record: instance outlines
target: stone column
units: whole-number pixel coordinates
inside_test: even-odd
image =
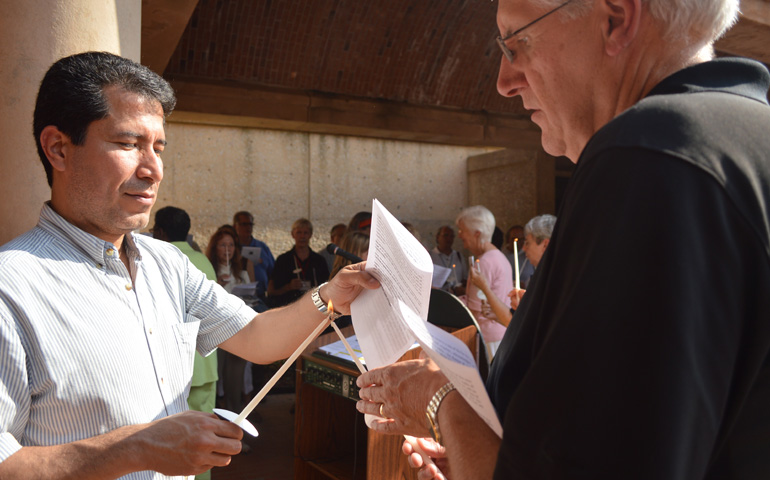
[[[83,51],[94,50],[109,51],[138,61],[140,57],[141,37],[141,0],[0,0],[0,50],[4,53],[0,58],[0,113],[0,176],[3,190],[0,203],[0,245],[5,243],[36,224],[42,203],[50,198],[50,190],[47,184],[43,167],[38,157],[32,132],[32,116],[38,87],[44,73],[53,62],[62,57]]]

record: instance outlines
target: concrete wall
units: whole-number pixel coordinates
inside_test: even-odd
[[[455,216],[467,203],[467,157],[492,151],[486,148],[457,147],[399,141],[174,122],[172,113],[167,128],[168,146],[164,154],[165,173],[156,208],[171,205],[185,209],[191,215],[195,240],[204,248],[216,228],[232,221],[232,214],[239,210],[249,210],[255,217],[255,236],[267,242],[276,256],[292,247],[290,229],[294,219],[308,217],[316,229],[311,247],[317,251],[328,243],[328,230],[336,223],[347,223],[356,212],[371,209],[372,198],[377,198],[398,218],[413,224],[417,228],[424,245],[433,247],[436,229],[444,223],[453,223]]]
[[[509,227],[517,224],[525,225],[528,220],[535,216],[547,213],[555,214],[555,159],[542,151],[506,149],[474,156],[468,159],[469,205],[481,204],[490,209],[495,216],[497,224],[505,232]]]
[[[139,60],[141,32],[141,0],[61,0],[54,2],[47,0],[0,0],[0,44],[3,54],[0,58],[0,85],[4,86],[0,94],[0,173],[3,179],[3,200],[0,204],[0,245],[36,225],[42,203],[51,197],[44,171],[36,152],[32,131],[32,116],[38,87],[46,70],[55,61],[64,56],[88,50],[104,50]]]

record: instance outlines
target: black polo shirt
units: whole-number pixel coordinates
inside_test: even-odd
[[[664,80],[647,97],[602,128],[587,144],[566,192],[551,241],[528,290],[497,353],[488,378],[488,390],[505,428],[495,474],[495,479],[770,479],[770,221],[770,108],[766,102],[770,75],[760,63],[739,59],[721,59],[684,69]]]

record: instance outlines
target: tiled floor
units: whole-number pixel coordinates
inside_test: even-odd
[[[263,418],[256,423],[253,412],[248,418],[255,425],[260,435],[256,438],[246,439],[252,451],[235,456],[230,465],[226,467],[212,469],[212,480],[293,480],[293,450],[294,416],[291,412],[295,397],[294,393],[269,394],[254,410]]]

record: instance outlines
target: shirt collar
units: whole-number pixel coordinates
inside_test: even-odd
[[[649,92],[648,96],[705,91],[721,91],[755,99],[764,103],[768,103],[767,94],[770,83],[770,72],[760,63],[749,59],[733,57],[725,57],[693,65],[678,71],[663,80]]]
[[[69,222],[52,209],[49,202],[45,202],[41,211],[39,220],[38,227],[76,247],[83,252],[85,256],[98,265],[104,265],[109,257],[119,257],[119,253],[114,244],[101,239],[80,229]],[[133,233],[127,233],[124,238],[125,249],[129,259],[134,261],[142,259]]]

